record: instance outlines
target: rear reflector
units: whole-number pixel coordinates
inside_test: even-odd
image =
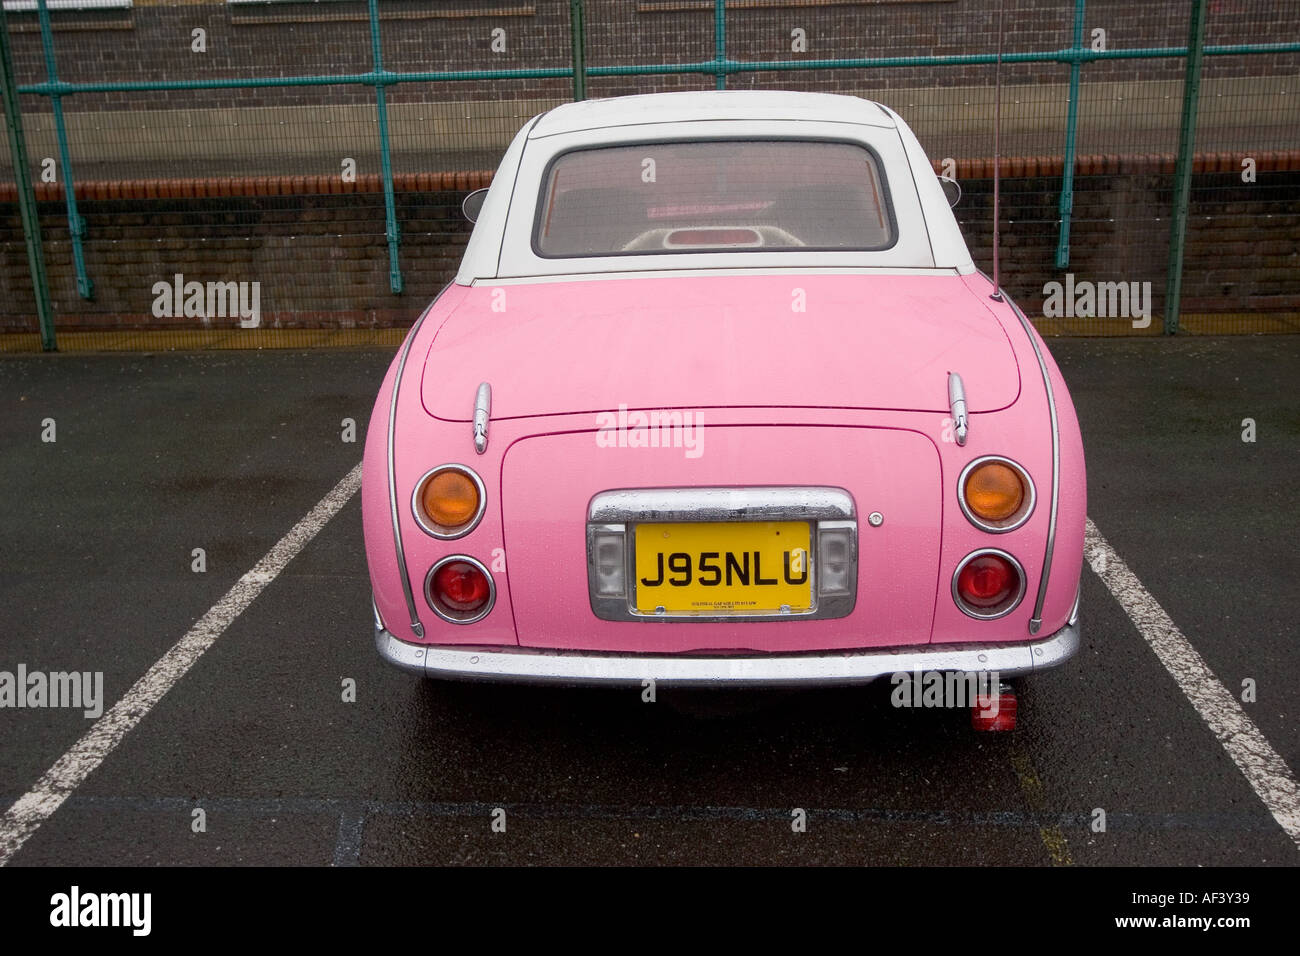
[[[1009,731],[1015,729],[1017,721],[1017,699],[1015,693],[1005,686],[998,693],[977,696],[974,705],[971,709],[971,727],[978,731]]]

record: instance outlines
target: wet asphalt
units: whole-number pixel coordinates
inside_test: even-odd
[[[637,691],[436,684],[388,668],[373,651],[359,500],[355,496],[17,853],[12,864],[751,864],[1296,865],[1298,852],[1097,576],[1083,572],[1083,650],[1073,662],[1024,683],[1017,732],[976,735],[965,711],[893,709],[887,683],[864,688],[704,697],[663,694],[647,705]],[[108,707],[358,461],[388,350],[23,357],[0,358],[0,542],[0,670],[102,670]],[[1088,455],[1090,517],[1231,692],[1253,679],[1257,697],[1245,710],[1291,768],[1300,767],[1300,665],[1295,618],[1300,419],[1294,384],[1300,371],[1300,336],[1049,341],[1078,407]],[[17,799],[92,724],[77,710],[0,709],[0,806]],[[341,419],[357,420],[357,442],[340,441]],[[55,419],[57,442],[40,440],[44,419]],[[206,572],[192,571],[193,548],[206,550]],[[1243,418],[1255,420],[1256,442],[1242,442]],[[356,681],[356,702],[343,701],[342,681]],[[193,832],[194,809],[204,809],[207,832]],[[805,833],[790,826],[796,808],[807,812]],[[1105,833],[1090,827],[1097,808],[1106,811]]]

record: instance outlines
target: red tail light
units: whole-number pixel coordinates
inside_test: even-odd
[[[486,568],[476,560],[461,555],[442,559],[431,569],[427,582],[427,594],[431,607],[445,620],[455,623],[471,623],[484,617],[490,610],[495,596],[493,582]]]
[[[1006,552],[988,550],[968,556],[959,567],[953,581],[953,593],[957,604],[968,615],[978,618],[996,618],[1006,615],[1019,604],[1025,589],[1024,574],[1018,562]]]
[[[960,573],[958,581],[958,591],[966,602],[978,608],[988,608],[995,607],[1010,597],[1017,582],[1017,574],[1010,562],[996,555],[989,554],[978,557],[967,563]]]
[[[489,595],[489,588],[486,577],[478,568],[465,562],[453,562],[442,566],[434,576],[434,595],[449,608],[460,611],[473,611],[479,609],[486,601]]]

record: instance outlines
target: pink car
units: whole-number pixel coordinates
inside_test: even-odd
[[[940,184],[911,129],[890,108],[855,97],[783,92],[691,92],[569,103],[531,120],[513,140],[481,205],[459,273],[416,322],[382,384],[366,442],[362,502],[378,651],[388,662],[428,677],[583,684],[732,686],[852,684],[907,672],[1017,676],[1061,663],[1076,652],[1085,513],[1085,463],[1074,407],[1055,364],[1025,315],[976,270]]]

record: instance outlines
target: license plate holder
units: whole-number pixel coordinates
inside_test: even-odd
[[[636,615],[654,617],[805,616],[817,612],[812,523],[806,520],[768,521],[654,522],[636,524],[632,530],[632,610]]]

